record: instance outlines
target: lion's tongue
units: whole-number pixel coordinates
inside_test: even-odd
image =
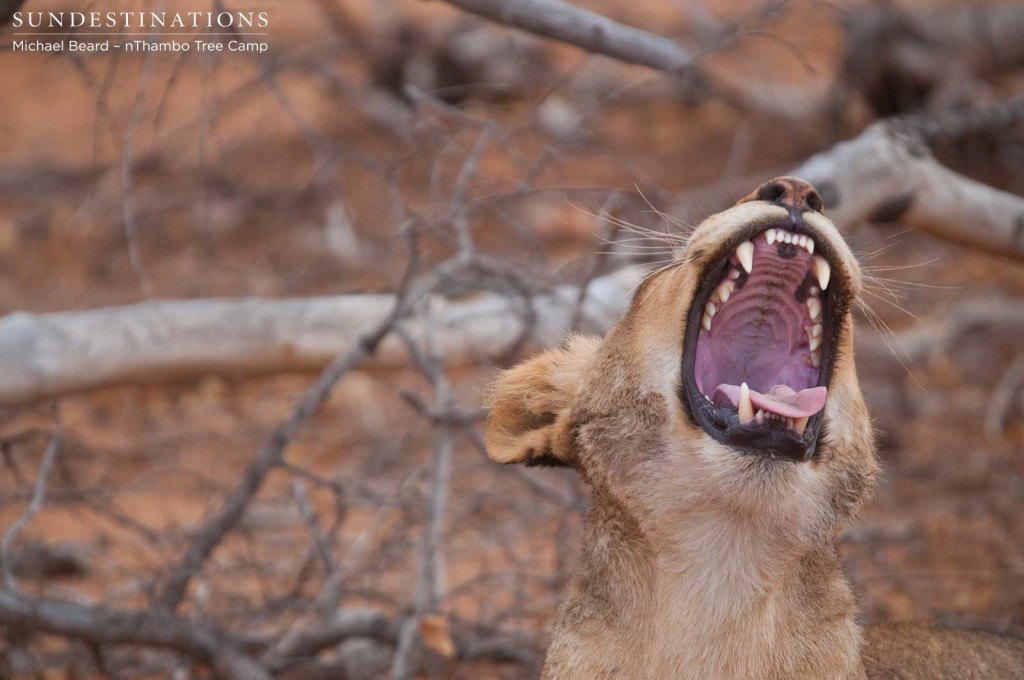
[[[805,389],[797,392],[786,385],[777,385],[769,389],[767,393],[762,393],[749,389],[751,401],[755,409],[761,409],[788,418],[803,418],[812,416],[823,409],[827,396],[827,387],[821,386]],[[733,408],[738,408],[741,386],[722,383],[715,390],[714,401],[721,404],[723,396]]]

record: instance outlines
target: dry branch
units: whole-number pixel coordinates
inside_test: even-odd
[[[882,122],[874,125],[857,137],[811,158],[793,173],[813,183],[821,193],[829,215],[836,224],[842,226],[864,221],[895,222],[922,230],[936,237],[996,255],[1024,261],[1024,198],[998,190],[952,171],[935,160],[915,130],[895,123]]]
[[[395,296],[383,294],[283,300],[211,300],[155,302],[92,311],[41,315],[14,313],[0,319],[0,404],[18,403],[110,385],[161,382],[212,373],[243,376],[278,372],[318,370],[387,317]],[[818,186],[830,217],[841,229],[862,221],[895,222],[920,229],[935,237],[1019,261],[1024,260],[1024,199],[974,181],[945,167],[932,157],[924,140],[982,126],[1003,125],[1024,115],[1021,100],[1010,100],[996,107],[878,123],[857,137],[818,154],[793,172]],[[467,365],[503,356],[529,332],[531,340],[542,347],[559,343],[574,323],[580,288],[563,285],[545,294],[517,299],[490,293],[461,301],[432,298],[436,342],[447,365]],[[589,284],[579,317],[587,329],[606,330],[620,317],[644,271],[638,266],[598,278]],[[410,363],[406,346],[398,336],[383,339],[366,368],[399,368]],[[399,326],[407,337],[422,345],[426,328],[423,316],[412,316]],[[529,315],[523,315],[524,298],[529,304]]]
[[[213,300],[148,303],[83,312],[38,315],[17,312],[0,319],[0,403],[14,403],[109,385],[167,381],[211,373],[247,375],[278,372],[318,370],[386,319],[394,301],[394,295],[348,295],[330,298],[279,300]],[[449,365],[467,364],[503,354],[522,331],[523,324],[516,301],[490,294],[462,302],[433,301],[436,339]],[[623,313],[628,293],[643,275],[642,269],[627,269],[592,282],[582,315],[599,327],[607,328]],[[566,286],[533,300],[536,319],[533,337],[542,344],[558,343],[570,323],[576,300],[576,288]],[[393,337],[384,340],[366,367],[393,368],[408,365],[404,342]],[[423,339],[424,322],[412,319],[402,325],[405,332],[414,339]]]
[[[211,663],[220,676],[233,680],[270,680],[271,676],[260,666],[241,651],[235,641],[205,624],[154,610],[114,610],[19,595],[0,589],[0,624],[16,630],[31,630],[66,636],[95,644],[133,644],[175,650],[195,660]]]
[[[822,113],[831,95],[827,87],[797,87],[760,82],[753,82],[731,85],[723,81],[712,82],[698,67],[697,59],[675,41],[611,19],[561,0],[445,0],[450,4],[489,20],[580,48],[591,53],[607,56],[626,63],[644,66],[681,78],[699,94],[712,94],[742,110],[789,120],[809,120]],[[729,42],[725,36],[720,44]]]
[[[493,21],[578,47],[592,53],[605,55],[629,63],[646,66],[663,71],[676,72],[693,65],[693,59],[687,51],[674,41],[616,21],[560,0],[519,0],[512,2],[501,0],[446,0],[451,4],[469,12]]]

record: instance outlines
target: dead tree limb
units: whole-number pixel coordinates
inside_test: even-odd
[[[578,47],[592,53],[605,55],[625,62],[649,67],[660,71],[679,72],[694,65],[694,60],[687,50],[674,41],[616,21],[560,0],[518,0],[512,3],[501,0],[446,0],[451,4],[466,11],[496,22]]]
[[[284,300],[223,300],[156,302],[82,312],[36,315],[18,312],[0,319],[0,403],[16,403],[110,385],[161,382],[211,373],[246,375],[318,370],[345,349],[359,343],[385,321],[394,302],[394,295],[348,295],[331,298]],[[436,337],[449,365],[463,365],[502,355],[523,329],[515,300],[489,293],[465,302],[434,300]],[[593,280],[583,307],[583,317],[597,327],[608,328],[624,311],[628,293],[644,274],[642,268],[624,270]],[[545,345],[559,342],[570,323],[577,296],[576,287],[566,286],[534,298],[534,340]],[[365,367],[394,368],[408,365],[405,347],[398,338],[385,338]],[[423,320],[413,318],[402,324],[412,338],[423,338]]]
[[[647,67],[680,78],[698,94],[712,95],[741,110],[788,120],[810,120],[823,112],[831,97],[830,88],[795,86],[758,82],[732,84],[719,80],[712,81],[699,67],[697,58],[675,41],[617,21],[561,0],[446,0],[449,4],[492,21],[577,47],[594,54],[604,55],[623,62]]]
[[[829,216],[840,226],[866,221],[879,223],[896,222],[919,229],[939,238],[996,255],[1024,262],[1024,198],[998,190],[950,170],[934,159],[925,143],[914,130],[895,122],[882,122],[874,125],[857,137],[811,158],[792,173],[812,182],[821,192]]]
[[[38,631],[65,636],[95,644],[130,644],[169,649],[183,654],[197,661],[210,663],[220,676],[233,680],[271,680],[271,675],[243,652],[235,641],[205,624],[154,610],[115,610],[20,595],[0,589],[0,624],[13,628]]]

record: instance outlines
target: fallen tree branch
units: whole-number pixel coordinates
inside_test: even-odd
[[[813,157],[793,172],[816,186],[821,194],[829,216],[839,227],[868,220],[878,223],[895,222],[919,229],[941,239],[1019,261],[1024,261],[1024,198],[998,190],[952,171],[936,161],[913,127],[895,121],[877,123],[855,138]]]
[[[0,319],[0,403],[16,403],[110,385],[161,382],[211,373],[253,375],[290,371],[318,370],[385,320],[394,302],[394,295],[348,295],[331,298],[280,300],[215,300],[148,303],[83,312],[36,315],[17,312]],[[435,335],[449,365],[463,365],[502,355],[523,326],[516,301],[493,293],[466,301],[456,302],[435,301]],[[630,289],[643,277],[643,268],[627,269],[592,281],[582,315],[599,328],[608,328],[624,311]],[[558,343],[569,326],[576,301],[576,288],[567,286],[534,299],[536,321],[533,336],[541,345]],[[383,339],[366,368],[397,368],[408,364],[404,343],[395,337]],[[414,318],[403,323],[403,329],[411,338],[423,338],[424,323]]]
[[[211,663],[218,675],[233,680],[271,680],[271,675],[252,659],[242,652],[236,642],[205,624],[154,610],[115,610],[14,594],[9,591],[0,591],[0,624],[11,629],[20,629],[66,636],[94,644],[130,644],[169,649],[183,654],[197,661]]]

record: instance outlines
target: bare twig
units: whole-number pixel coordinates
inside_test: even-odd
[[[44,502],[50,472],[60,447],[60,432],[56,431],[50,438],[40,462],[30,502],[20,517],[8,527],[0,543],[0,564],[2,564],[4,578],[7,589],[13,592],[18,590],[18,586],[12,570],[12,547],[18,535],[35,517],[41,509]]]
[[[238,521],[267,476],[282,460],[285,449],[308,419],[316,412],[342,377],[373,353],[408,309],[408,287],[414,274],[418,260],[414,239],[410,251],[410,263],[389,315],[376,326],[361,336],[348,351],[341,354],[326,368],[299,401],[289,418],[279,425],[242,474],[242,481],[232,490],[216,513],[201,525],[180,562],[170,571],[161,600],[162,605],[173,611],[180,603],[193,576],[225,535]]]
[[[450,421],[440,420],[434,423],[434,449],[432,463],[432,476],[428,512],[428,526],[424,536],[419,568],[417,572],[412,613],[402,624],[396,651],[389,673],[390,680],[408,680],[413,674],[412,660],[415,654],[419,622],[423,616],[435,612],[442,596],[443,554],[442,542],[447,518],[448,499],[452,472],[453,438],[453,425]],[[416,358],[421,370],[434,387],[438,410],[446,411],[454,406],[454,399],[443,369],[443,361],[430,328],[429,318],[426,339],[429,355],[421,356],[414,343],[409,342],[411,356]]]
[[[1024,352],[1020,352],[1010,366],[1003,374],[992,394],[986,412],[984,427],[986,435],[989,439],[997,439],[1002,436],[1006,417],[1013,404],[1014,398],[1019,394],[1024,383]]]

